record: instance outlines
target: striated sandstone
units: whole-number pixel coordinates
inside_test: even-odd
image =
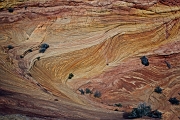
[[[68,1],[56,0],[43,0],[39,1],[35,0],[28,1],[24,0],[18,0],[11,1],[4,0],[0,5],[0,97],[0,110],[1,118],[7,119],[12,117],[22,119],[28,118],[35,119],[115,119],[123,119],[122,115],[124,111],[129,111],[143,101],[150,104],[153,110],[157,109],[163,113],[163,119],[168,120],[177,120],[180,115],[180,106],[171,105],[167,100],[171,97],[175,97],[180,100],[180,64],[180,34],[179,30],[180,26],[180,2],[171,0],[95,0],[72,0]],[[88,88],[94,92],[97,90],[103,95],[99,98],[94,98],[93,94],[80,95],[79,89],[85,89]],[[43,53],[39,53],[39,47],[42,43],[47,43],[50,47]],[[140,58],[145,55],[149,61],[149,66],[142,66]],[[159,85],[163,89],[163,94],[158,94],[152,91]],[[7,9],[10,7],[14,8],[14,13],[9,13]],[[113,105],[116,103],[121,103],[123,107],[118,108]],[[74,73],[72,79],[68,79],[69,73]],[[11,44],[14,48],[9,50],[6,47]],[[30,48],[33,52],[27,52]],[[171,66],[169,69],[167,63]],[[116,109],[120,111],[113,111]]]

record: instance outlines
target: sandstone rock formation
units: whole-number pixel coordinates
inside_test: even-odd
[[[170,97],[175,97],[180,100],[180,61],[180,2],[176,0],[81,0],[21,0],[1,0],[0,3],[0,95],[0,118],[19,118],[23,119],[27,118],[46,119],[121,119],[124,111],[129,111],[142,102],[148,103],[154,110],[157,109],[163,113],[163,119],[168,120],[177,120],[180,115],[180,105],[171,105],[168,101]],[[79,89],[84,89],[89,88],[92,92],[101,91],[101,97],[96,98],[91,94],[87,94],[81,95]],[[49,48],[43,53],[39,53],[39,48],[42,43],[48,44]],[[146,56],[149,62],[148,66],[141,65],[141,56]],[[153,92],[158,85],[163,89],[162,94]],[[117,103],[122,103],[121,109],[113,105]],[[13,7],[13,13],[6,10]],[[70,73],[74,74],[72,78],[68,79]],[[8,49],[8,45],[13,45],[12,49]]]

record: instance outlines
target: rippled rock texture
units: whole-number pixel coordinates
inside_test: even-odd
[[[5,119],[15,117],[13,118],[25,119],[29,117],[33,119],[123,119],[122,115],[124,111],[129,111],[140,103],[144,102],[150,105],[154,111],[157,109],[162,112],[162,119],[169,120],[177,120],[180,115],[180,105],[171,105],[168,98],[175,97],[180,100],[180,34],[179,30],[180,26],[180,2],[177,0],[85,0],[70,0],[66,1],[58,0],[43,0],[39,1],[33,0],[29,1],[21,0],[15,1],[0,0],[0,11],[0,110],[1,118]],[[92,92],[99,91],[101,96],[95,98],[93,94],[87,94],[81,95],[80,89],[84,90],[88,87]],[[40,46],[43,42],[50,46],[43,53],[39,53]],[[149,65],[145,66],[140,62],[143,55],[148,59]],[[153,91],[159,85],[163,90],[161,95]],[[117,107],[113,105],[117,103],[121,103],[123,107]],[[70,73],[74,74],[70,79],[68,78]],[[13,46],[12,50],[8,45]],[[8,9],[13,8],[13,12]]]

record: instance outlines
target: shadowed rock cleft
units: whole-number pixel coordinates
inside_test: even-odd
[[[40,59],[40,57],[35,58],[39,61]]]
[[[20,58],[24,58],[24,56],[22,55],[20,55]]]
[[[116,103],[118,104],[113,104],[118,107],[122,107],[122,104],[120,103]]]
[[[28,49],[27,52],[32,52],[32,49]]]
[[[171,68],[171,64],[169,62],[165,61],[166,64],[169,69]]]
[[[25,73],[30,77],[32,77],[31,73]]]
[[[118,109],[113,110],[116,111],[118,111]]]

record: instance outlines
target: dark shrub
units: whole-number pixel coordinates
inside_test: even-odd
[[[138,108],[133,108],[133,109],[129,116],[127,117],[131,119],[134,118],[139,118],[143,116],[140,115],[140,111],[138,111]]]
[[[159,86],[155,88],[154,91],[154,92],[158,93],[162,93],[162,90]]]
[[[71,72],[68,77],[68,79],[72,79],[73,76],[74,78],[74,76]]]
[[[14,10],[14,8],[10,8],[12,7],[8,8],[8,10],[11,14]]]
[[[118,107],[122,107],[122,104],[118,103],[119,104],[113,104]]]
[[[139,103],[138,108],[133,108],[132,112],[128,113],[124,113],[123,116],[125,119],[129,119],[140,118],[144,116],[147,116],[155,118],[161,118],[162,114],[162,113],[156,110],[155,111],[151,111],[151,107],[150,106],[146,106],[146,104],[144,103],[141,104],[140,105]]]
[[[40,48],[45,48],[45,49],[49,48],[49,45],[45,43],[41,44]]]
[[[137,110],[138,108],[138,111],[141,117],[142,116],[147,116],[148,113],[151,112],[151,107],[146,105],[145,103],[141,103],[143,104],[139,104]]]
[[[82,89],[78,90],[81,92],[81,95],[84,95],[84,90]]]
[[[129,115],[130,116],[131,116],[131,112],[124,112],[123,114],[123,118],[126,119],[130,119]]]
[[[179,100],[176,99],[176,97],[172,98],[171,98],[168,100],[171,104],[175,105],[179,105]]]
[[[44,53],[46,50],[46,48],[40,48],[39,53]]]
[[[157,118],[162,118],[162,113],[156,110],[154,111],[150,111],[152,112],[148,113],[148,117]]]
[[[88,88],[85,89],[86,94],[92,94],[92,91]]]
[[[150,65],[149,64],[149,63],[148,59],[144,56],[139,59],[141,59],[141,63],[146,66]]]
[[[11,45],[8,45],[7,47],[9,50],[15,48]]]
[[[101,93],[98,91],[97,90],[94,94],[94,97],[98,97],[97,98],[101,97]]]

